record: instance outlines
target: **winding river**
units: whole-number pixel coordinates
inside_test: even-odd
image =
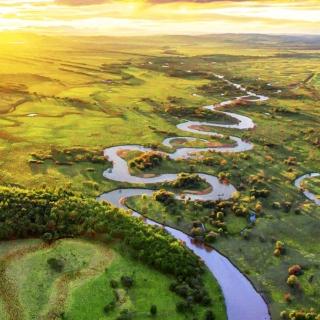
[[[184,241],[187,247],[200,257],[217,280],[222,290],[224,297],[229,320],[271,320],[267,304],[248,279],[224,256],[211,248],[195,243],[193,238],[178,230],[165,226],[166,231],[179,240]],[[210,136],[224,137],[220,134],[201,130],[201,126],[227,128],[242,130],[254,129],[255,123],[248,117],[233,113],[220,111],[219,108],[234,104],[240,101],[253,102],[266,101],[267,97],[248,91],[243,87],[226,79],[221,75],[214,75],[218,78],[233,86],[244,93],[244,95],[218,104],[204,107],[209,110],[224,114],[237,120],[237,124],[222,124],[209,122],[187,121],[176,126],[181,130],[192,133]],[[108,148],[104,150],[104,155],[113,163],[113,167],[104,172],[104,177],[114,181],[141,184],[152,184],[172,181],[177,178],[177,174],[163,174],[153,177],[140,177],[131,175],[126,161],[120,156],[122,151],[139,151],[146,152],[152,149],[139,145],[122,145]],[[234,186],[221,183],[216,176],[201,173],[199,174],[211,187],[207,194],[175,194],[176,199],[188,198],[202,201],[207,200],[230,199],[236,190]],[[232,153],[248,151],[254,148],[252,144],[237,137],[229,136],[235,145],[224,147],[190,148],[186,147],[179,148],[175,151],[167,154],[169,158],[174,160],[180,158],[186,159],[191,157],[197,152],[211,151]],[[152,196],[154,190],[146,189],[126,188],[128,189],[118,189],[101,195],[98,200],[107,201],[120,208],[128,209],[124,200],[133,196],[144,195]],[[163,145],[172,148],[172,142],[177,139],[183,139],[187,141],[194,141],[194,137],[171,137],[163,140]],[[158,223],[149,219],[145,219],[146,223],[153,225],[159,225]],[[136,217],[141,215],[137,212],[132,212]],[[201,141],[208,141],[204,139],[197,139]]]

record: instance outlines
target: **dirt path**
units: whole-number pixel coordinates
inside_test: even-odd
[[[49,246],[43,243],[12,251],[0,258],[0,297],[3,302],[5,310],[7,314],[8,320],[24,320],[24,311],[22,306],[19,300],[15,286],[11,279],[7,275],[7,268],[10,263],[17,259],[21,258],[27,254],[32,253],[45,248]]]
[[[61,319],[61,315],[65,309],[65,304],[68,298],[70,289],[70,285],[76,281],[78,285],[93,277],[101,274],[110,263],[113,259],[112,251],[108,249],[104,246],[97,243],[96,245],[100,247],[97,248],[98,253],[97,254],[98,259],[95,259],[95,261],[85,269],[70,273],[63,274],[62,276],[57,279],[54,285],[55,288],[54,291],[48,302],[49,310],[45,311],[43,315],[39,316],[39,320],[56,320]]]

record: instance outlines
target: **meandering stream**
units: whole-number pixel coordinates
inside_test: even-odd
[[[170,227],[165,226],[166,230],[177,239],[184,241],[187,247],[200,257],[217,280],[223,292],[229,320],[269,320],[270,317],[267,304],[248,279],[224,256],[211,248],[195,243],[191,237],[182,232]],[[201,130],[200,126],[227,128],[242,130],[247,130],[255,127],[254,122],[248,117],[233,113],[220,111],[219,108],[234,104],[239,101],[257,102],[267,100],[267,97],[248,91],[240,85],[225,79],[220,75],[214,75],[243,92],[243,96],[214,105],[203,107],[214,112],[222,113],[237,120],[237,124],[222,124],[210,122],[186,121],[176,126],[181,130],[187,132],[210,136],[224,137],[220,134]],[[141,184],[152,184],[175,180],[178,174],[163,174],[153,177],[140,177],[131,175],[126,161],[120,155],[122,151],[139,151],[146,152],[152,149],[139,145],[122,145],[108,148],[104,150],[104,155],[113,163],[113,167],[104,172],[104,177],[114,181]],[[175,198],[179,199],[186,197],[192,200],[207,200],[230,199],[236,190],[234,186],[221,183],[216,176],[200,173],[199,176],[211,186],[207,194],[176,194]],[[224,147],[190,148],[184,147],[168,154],[169,159],[190,158],[197,152],[211,151],[222,152],[242,152],[251,150],[253,146],[250,142],[244,141],[238,137],[230,136],[235,145]],[[145,194],[151,196],[155,190],[128,188],[115,190],[101,195],[98,200],[107,201],[120,208],[128,209],[124,200],[131,197]],[[175,139],[196,140],[192,137],[173,137],[163,140],[163,146],[172,147],[172,143]],[[153,225],[160,225],[154,221],[146,219],[146,223]],[[137,212],[133,212],[137,216],[141,215]],[[198,139],[205,142],[205,139]]]

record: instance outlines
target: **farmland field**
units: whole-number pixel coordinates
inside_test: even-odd
[[[59,189],[82,194],[90,200],[115,189],[132,187],[161,189],[178,194],[191,191],[195,194],[207,193],[209,185],[205,182],[147,184],[105,179],[102,174],[115,166],[102,152],[112,146],[137,145],[152,148],[151,153],[124,150],[119,156],[127,161],[132,175],[148,179],[166,173],[206,174],[218,177],[222,184],[234,186],[237,191],[226,201],[191,201],[184,199],[161,202],[155,196],[137,195],[126,200],[128,207],[157,222],[180,230],[211,245],[230,260],[251,282],[267,303],[272,319],[280,319],[280,311],[313,308],[320,314],[320,208],[294,185],[295,179],[307,173],[320,171],[320,38],[315,36],[311,44],[302,37],[266,36],[262,38],[238,35],[133,37],[54,37],[12,33],[7,32],[0,39],[0,184],[5,187],[25,189]],[[148,319],[151,304],[157,305],[158,319],[203,319],[208,308],[196,305],[193,315],[176,312],[176,305],[182,299],[169,288],[173,278],[126,254],[122,244],[114,243],[106,245],[91,239],[62,239],[49,244],[38,240],[17,240],[0,242],[0,277],[6,280],[0,284],[0,319],[119,319],[120,312],[127,309],[133,312],[133,319]],[[251,118],[255,126],[245,131],[222,126],[227,123],[236,125],[237,121],[225,113],[208,111],[201,108],[241,96],[243,92],[223,79],[242,85],[246,90],[270,98],[264,101],[242,101],[218,109]],[[252,150],[237,153],[208,151],[195,153],[192,157],[175,159],[157,155],[174,152],[182,147],[211,148],[230,146],[235,142],[229,137],[238,137],[253,144]],[[206,271],[204,275],[205,288],[214,302],[212,307],[217,319],[226,319],[224,302],[215,279]],[[198,126],[195,130],[222,133],[223,137],[183,131],[176,126],[187,120],[216,123],[222,127]],[[120,286],[113,290],[108,283],[115,278],[118,282],[122,275],[133,276],[135,284],[129,291]],[[304,181],[303,187],[319,195],[320,181],[318,177]],[[298,265],[301,269],[293,284],[288,283],[289,268]],[[120,296],[116,308],[106,313],[103,308],[113,299],[114,291]],[[50,258],[62,259],[64,263],[62,270],[51,270]],[[162,143],[167,137],[178,137],[170,148]],[[250,213],[255,215],[255,222],[249,223]],[[196,139],[188,141],[183,140],[187,136]],[[4,296],[8,284],[8,296]]]

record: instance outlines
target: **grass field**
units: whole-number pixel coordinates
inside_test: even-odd
[[[314,177],[313,179],[309,179],[305,181],[303,186],[308,190],[313,193],[320,197],[320,178],[318,177]]]
[[[162,319],[185,319],[185,316],[176,312],[176,303],[182,300],[168,289],[172,279],[128,257],[117,244],[110,247],[96,241],[66,239],[58,241],[51,245],[47,245],[37,240],[28,240],[1,242],[1,253],[0,258],[1,268],[1,300],[2,319],[115,319],[126,309],[133,313],[135,319],[150,319],[150,305],[157,305],[158,316]],[[219,289],[208,273],[205,277],[207,291],[214,300],[216,319],[225,319],[225,312],[222,298],[219,293]],[[133,288],[127,289],[122,285],[120,280],[122,276],[130,276],[134,282]],[[106,314],[103,308],[115,299],[115,293],[117,297],[115,308]],[[198,306],[194,313],[201,318],[206,309]],[[117,287],[113,289],[110,285],[110,281],[117,281]],[[52,259],[59,262],[54,263]],[[148,296],[148,301],[144,298]]]
[[[36,36],[24,36],[25,44],[12,41],[22,36],[12,35],[1,38],[0,63],[0,184],[30,188],[43,186],[69,188],[94,197],[113,188],[130,186],[103,179],[102,172],[112,164],[88,160],[75,161],[64,151],[76,147],[81,149],[80,154],[94,154],[110,146],[124,144],[152,145],[164,151],[169,151],[160,145],[165,137],[185,135],[175,127],[185,119],[202,119],[198,107],[223,101],[227,98],[238,96],[240,92],[212,75],[221,74],[255,92],[269,96],[271,100],[261,103],[249,103],[230,110],[252,118],[257,126],[254,130],[244,131],[216,128],[212,130],[226,135],[225,139],[213,139],[213,144],[227,143],[229,134],[254,142],[254,149],[246,154],[225,154],[207,153],[196,159],[185,161],[163,161],[161,165],[145,172],[134,171],[138,174],[173,172],[201,172],[217,175],[221,172],[229,173],[228,179],[239,191],[239,203],[252,210],[260,206],[257,223],[244,236],[239,233],[247,224],[246,217],[236,217],[230,212],[224,217],[229,232],[217,238],[214,245],[240,268],[266,296],[274,319],[278,319],[279,311],[288,308],[319,308],[320,288],[318,231],[320,226],[320,209],[305,198],[293,184],[294,179],[304,173],[320,171],[320,131],[319,127],[320,99],[320,58],[318,40],[311,44],[302,40],[285,42],[283,37],[273,37],[255,40],[248,36],[238,36],[127,38],[74,38],[60,39]],[[45,258],[50,256],[52,249],[45,253],[30,253],[10,269],[10,274],[21,276],[18,311],[27,310],[29,316],[49,313],[48,300],[59,301],[56,278],[52,275],[44,287],[36,287],[34,277],[24,277],[23,265],[36,265],[40,268]],[[65,316],[69,319],[86,319],[79,316],[89,314],[89,305],[82,303],[84,298],[94,300],[97,317],[103,316],[101,309],[106,302],[92,287],[102,288],[104,283],[117,274],[116,265],[124,263],[125,272],[136,265],[106,248],[113,254],[113,259],[107,273],[77,281],[69,279],[71,283]],[[213,211],[206,208],[194,209],[191,204],[178,204],[175,213],[152,200],[131,199],[130,205],[139,209],[146,215],[188,231],[194,219],[203,221],[209,230],[208,216]],[[127,295],[125,305],[134,306],[143,318],[148,307],[138,297],[147,293],[140,286],[145,272],[149,280],[164,288],[160,275],[150,275],[140,264],[136,273],[140,284]],[[71,274],[91,268],[86,261],[87,253],[94,258],[98,247],[83,243],[77,255],[77,263],[72,263]],[[289,267],[295,264],[302,265],[304,273],[299,278],[300,290],[292,289],[286,283]],[[251,197],[251,188],[267,188],[271,194],[266,198]],[[286,253],[278,258],[273,255],[276,240],[284,241]],[[34,163],[34,155],[51,155],[62,154],[62,158],[49,158]],[[315,179],[305,183],[319,195],[319,181]],[[157,304],[171,311],[174,304],[164,298]],[[163,42],[178,54],[167,54]],[[213,121],[223,122],[229,119],[213,115]],[[35,268],[39,281],[47,275]],[[284,297],[289,293],[292,301],[288,303]],[[202,146],[201,142],[193,142],[192,146]],[[195,134],[187,134],[197,138],[204,138]],[[6,250],[6,246],[1,245],[0,250]],[[150,296],[157,294],[151,290]]]

